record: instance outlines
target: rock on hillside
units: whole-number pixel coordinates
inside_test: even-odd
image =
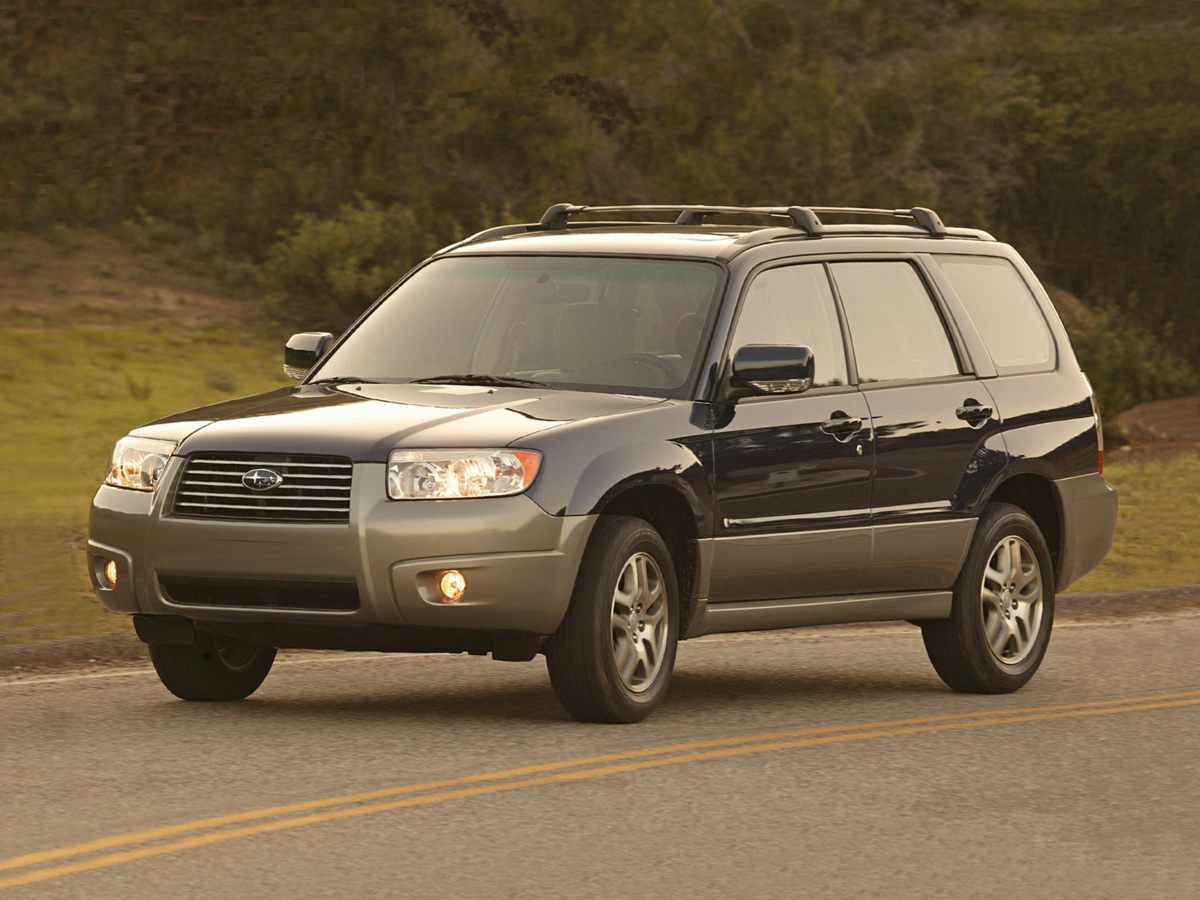
[[[1127,410],[1116,417],[1115,423],[1120,433],[1133,443],[1191,443],[1200,444],[1200,395],[1154,401],[1138,405]]]

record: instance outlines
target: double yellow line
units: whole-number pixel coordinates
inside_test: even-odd
[[[1199,706],[1200,691],[1153,696],[930,716],[843,725],[822,726],[675,744],[552,762],[264,808],[132,832],[0,860],[0,873],[16,871],[0,878],[0,890],[258,835],[396,810],[549,785],[585,781],[628,772],[784,750],[938,732]]]

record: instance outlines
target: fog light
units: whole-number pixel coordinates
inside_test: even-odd
[[[466,590],[466,579],[462,572],[455,570],[443,572],[439,580],[439,588],[443,602],[452,603],[462,598]]]
[[[109,587],[116,587],[118,580],[118,567],[116,559],[110,559],[103,565],[103,575]]]

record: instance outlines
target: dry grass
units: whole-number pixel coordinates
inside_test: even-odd
[[[1138,449],[1125,449],[1113,453],[1105,463],[1105,477],[1119,490],[1119,515],[1117,532],[1113,548],[1103,564],[1070,587],[1070,592],[1120,590],[1151,586],[1165,586],[1200,582],[1200,448],[1193,446],[1156,447],[1152,445]]]
[[[87,586],[83,543],[90,497],[101,480],[114,441],[135,426],[174,411],[273,388],[285,383],[280,371],[282,336],[251,322],[241,305],[224,298],[202,276],[173,267],[154,254],[133,252],[116,240],[89,235],[61,234],[54,241],[0,234],[0,375],[7,389],[0,393],[0,478],[0,643],[117,630],[126,627],[124,618],[104,613]]]

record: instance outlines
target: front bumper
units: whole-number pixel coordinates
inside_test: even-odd
[[[1118,505],[1116,490],[1098,473],[1055,480],[1063,516],[1063,535],[1056,589],[1061,591],[1100,564],[1111,548],[1115,534]]]
[[[102,485],[92,502],[88,562],[95,591],[108,609],[123,613],[181,617],[209,623],[275,623],[309,627],[404,626],[465,631],[512,631],[541,635],[553,634],[565,613],[595,516],[551,516],[526,496],[452,501],[391,501],[382,495],[384,464],[355,463],[348,523],[288,523],[172,517],[165,508],[183,461],[172,458],[159,491],[151,494]],[[358,588],[359,608],[348,610],[263,608],[174,602],[162,583],[163,578],[354,583]],[[468,589],[463,598],[454,604],[441,603],[431,586],[437,572],[456,567],[467,575]],[[117,585],[107,584],[102,568],[110,559],[117,562]]]

